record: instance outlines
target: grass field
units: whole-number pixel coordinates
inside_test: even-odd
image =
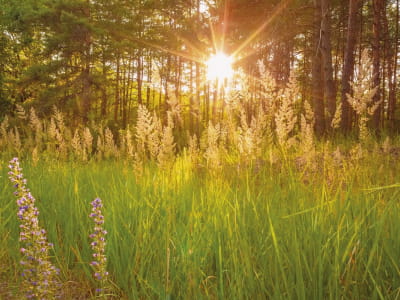
[[[162,170],[151,164],[146,165],[141,177],[135,176],[132,165],[123,160],[108,160],[83,162],[63,161],[41,156],[38,162],[25,158],[20,162],[32,193],[36,197],[40,223],[48,232],[48,239],[54,244],[53,263],[59,268],[63,299],[86,299],[94,297],[95,281],[92,276],[89,235],[92,227],[90,217],[90,201],[99,196],[104,202],[105,227],[108,231],[106,251],[111,290],[109,298],[124,299],[400,299],[400,209],[399,202],[400,180],[400,165],[395,151],[384,153],[375,149],[365,150],[363,157],[354,157],[348,150],[339,161],[333,154],[334,149],[332,145],[329,149],[320,149],[313,167],[299,163],[294,159],[261,160],[250,164],[227,163],[220,169],[211,171],[203,166],[193,166],[185,155],[179,156],[172,169]],[[19,299],[20,272],[17,211],[13,189],[7,174],[9,157],[3,154],[0,166],[0,239],[0,299]]]

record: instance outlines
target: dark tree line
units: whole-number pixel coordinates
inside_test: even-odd
[[[172,98],[181,103],[187,113],[186,122],[191,129],[215,117],[215,97],[225,96],[213,93],[213,84],[205,81],[205,61],[215,45],[228,53],[236,53],[238,58],[235,67],[256,78],[260,76],[257,64],[261,60],[280,87],[285,86],[293,72],[301,85],[302,100],[312,102],[315,118],[315,132],[321,136],[331,130],[331,123],[339,103],[341,103],[341,129],[346,133],[353,129],[356,116],[347,100],[347,94],[351,94],[351,86],[363,49],[369,48],[373,63],[373,76],[371,84],[379,87],[373,101],[380,104],[370,125],[377,130],[384,128],[395,129],[399,115],[397,104],[398,49],[399,27],[399,0],[229,0],[221,1],[185,0],[0,0],[0,116],[13,111],[16,104],[34,106],[41,115],[49,113],[54,105],[63,110],[76,123],[103,120],[123,128],[131,122],[138,104],[145,104],[161,113],[166,110],[167,102]],[[256,98],[261,88],[255,80],[250,89],[251,97]]]

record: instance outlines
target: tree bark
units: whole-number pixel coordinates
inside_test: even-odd
[[[336,89],[335,82],[333,78],[332,52],[331,39],[331,13],[330,0],[321,0],[322,21],[321,24],[321,50],[323,67],[324,87],[325,97],[326,101],[327,115],[327,122],[328,126],[330,125],[336,110]]]
[[[114,121],[117,122],[118,118],[118,112],[120,100],[120,85],[119,87],[120,81],[120,56],[118,52],[117,56],[116,69],[116,74],[115,93],[114,112]]]
[[[81,74],[82,78],[82,100],[83,104],[82,115],[83,122],[85,125],[88,121],[88,118],[91,106],[91,58],[91,36],[89,28],[81,28],[85,31],[84,38],[84,49],[83,53],[84,61],[84,66]],[[84,16],[88,21],[90,18],[90,3],[91,2],[87,1],[83,9]]]
[[[193,111],[194,109],[196,132],[199,137],[200,131],[200,123],[201,119],[200,104],[200,102],[201,82],[200,73],[201,75],[200,64],[201,63],[197,62],[195,64],[195,86],[196,92],[194,106]]]
[[[142,96],[142,67],[143,69],[142,62],[142,54],[143,54],[141,50],[139,50],[137,58],[137,73],[137,98],[139,104],[142,104],[143,101]]]
[[[347,95],[351,92],[350,80],[352,79],[354,71],[355,55],[354,51],[356,46],[357,37],[359,21],[359,13],[362,1],[363,0],[350,0],[349,5],[348,27],[347,31],[346,44],[345,48],[343,70],[342,75],[341,102],[342,106],[341,127],[344,132],[348,132],[351,128],[351,121],[350,116],[351,110],[350,105],[347,99]]]
[[[321,45],[321,40],[320,36],[321,30],[321,0],[314,0],[314,11],[313,44],[312,71],[312,98],[314,110],[315,126],[315,131],[318,137],[324,135],[325,127],[324,104],[323,82],[322,77],[322,68]]]
[[[393,61],[392,59],[394,55],[394,41],[391,41],[391,37],[389,31],[389,27],[387,15],[386,10],[386,5],[384,8],[382,24],[382,35],[384,42],[383,41],[384,60],[384,64],[383,62],[385,72],[383,72],[383,91],[386,91],[385,84],[387,81],[388,87],[388,96],[387,100],[385,99],[386,93],[383,93],[383,102],[388,104],[387,106],[389,109],[390,103],[390,94],[392,89],[393,69]],[[384,120],[385,112],[383,108],[382,119],[382,123]],[[389,114],[387,108],[386,115],[388,119]]]
[[[372,0],[373,12],[373,38],[372,43],[373,77],[373,86],[378,88],[373,98],[373,103],[379,102],[381,97],[381,86],[380,88],[381,80],[381,72],[380,68],[381,54],[381,40],[382,32],[381,28],[382,28],[381,24],[383,13],[384,4],[384,0]],[[375,111],[373,117],[373,125],[376,130],[380,129],[380,125],[382,110],[382,105],[381,103]]]
[[[107,104],[108,106],[107,99],[107,84],[104,84],[102,87],[101,91],[102,95],[101,108],[101,117],[105,118],[107,115]],[[105,50],[103,46],[102,53],[102,70],[103,82],[107,82],[107,70],[106,63]]]
[[[389,79],[390,86],[389,87],[388,113],[388,118],[391,127],[394,127],[395,116],[396,104],[397,79],[397,70],[398,48],[399,25],[399,0],[397,0],[396,3],[396,21],[395,32],[394,53],[392,61],[388,64],[393,64],[392,75]]]

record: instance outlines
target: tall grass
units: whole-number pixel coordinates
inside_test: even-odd
[[[172,169],[164,170],[150,164],[145,165],[142,177],[134,176],[133,167],[121,161],[106,161],[81,163],[54,161],[44,158],[35,163],[27,159],[21,163],[32,192],[36,197],[42,223],[48,232],[48,239],[54,242],[55,262],[59,267],[64,299],[84,299],[94,297],[96,284],[89,264],[92,260],[89,235],[91,231],[90,200],[100,196],[104,204],[105,228],[108,232],[106,251],[111,283],[115,298],[132,299],[387,299],[400,298],[400,211],[398,199],[400,188],[400,165],[395,163],[396,157],[371,153],[356,162],[348,157],[340,167],[327,158],[311,171],[306,171],[292,163],[257,166],[227,165],[217,174],[201,168],[193,169],[188,158],[180,155]],[[0,192],[0,273],[0,296],[18,299],[19,274],[18,227],[12,187],[7,178],[5,158],[0,165],[0,179],[3,188]]]
[[[183,126],[184,108],[171,102],[165,114],[158,115],[139,105],[136,125],[116,132],[100,124],[90,124],[86,127],[71,128],[62,113],[55,108],[50,119],[39,119],[32,108],[28,117],[20,106],[16,117],[2,120],[0,127],[0,234],[0,297],[21,299],[17,210],[6,168],[8,160],[18,154],[40,215],[41,226],[47,229],[47,238],[54,243],[55,257],[50,259],[60,269],[61,297],[67,299],[89,299],[99,297],[122,299],[400,299],[400,230],[398,197],[400,188],[399,141],[387,139],[383,143],[368,132],[366,125],[373,108],[369,102],[374,90],[359,78],[354,84],[354,95],[348,99],[358,113],[358,138],[341,139],[333,129],[326,138],[330,141],[317,140],[313,135],[314,118],[309,102],[301,103],[294,76],[285,89],[265,88],[268,92],[258,101],[232,99],[221,119],[202,123],[195,134]],[[91,201],[101,197],[107,242],[101,266],[103,290],[95,290],[99,285],[93,275]],[[340,122],[336,117],[332,129]]]

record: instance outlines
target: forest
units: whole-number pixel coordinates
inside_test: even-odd
[[[398,83],[400,0],[0,0],[0,184],[0,294],[2,299],[400,299],[400,205],[397,198],[400,191],[400,111]]]
[[[298,94],[300,105],[309,100],[315,115],[315,133],[320,136],[332,131],[331,122],[339,106],[341,115],[340,131],[349,132],[356,127],[357,117],[356,111],[347,100],[347,94],[351,93],[350,83],[358,74],[363,49],[367,49],[372,60],[370,85],[377,88],[371,103],[377,105],[370,124],[374,131],[385,129],[396,130],[397,75],[399,16],[397,1],[308,1],[304,0],[268,1],[110,1],[21,1],[5,0],[1,2],[0,101],[1,116],[15,112],[16,104],[35,109],[40,116],[47,117],[55,106],[66,114],[74,127],[92,121],[101,121],[115,130],[126,127],[134,121],[138,105],[145,104],[164,116],[168,100],[173,96],[182,107],[185,127],[202,126],[215,117],[216,112],[230,95],[221,98],[213,82],[205,80],[208,57],[219,50],[232,56],[234,69],[239,70],[247,79],[235,78],[231,87],[236,87],[238,82],[245,83],[247,96],[242,88],[235,96],[249,98],[248,116],[255,101],[266,101],[263,75],[259,67],[261,62],[279,89],[288,84],[291,73],[295,76],[300,90]]]

